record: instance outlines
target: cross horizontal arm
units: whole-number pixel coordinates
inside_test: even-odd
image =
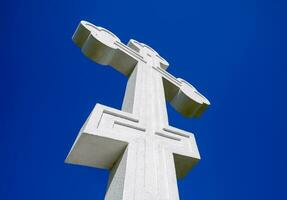
[[[116,160],[124,150],[130,140],[134,139],[134,137],[143,137],[141,134],[145,132],[145,128],[139,125],[139,119],[132,114],[128,113],[115,109],[99,104],[97,104],[81,129],[66,159],[66,162],[75,164],[108,169],[112,167]]]
[[[127,76],[129,76],[133,70],[135,66],[139,60],[145,62],[142,56],[141,56],[135,51],[122,43],[118,37],[111,32],[104,28],[97,26],[85,21],[81,21],[76,30],[72,38],[75,43],[82,51],[84,55],[96,62],[103,65],[109,65],[113,67],[118,71]]]
[[[81,21],[76,30],[73,36],[73,40],[79,48],[80,47],[84,55],[96,62],[103,65],[110,65],[118,71],[129,77],[138,62],[147,63],[146,59],[143,54],[144,51],[148,55],[152,54],[154,59],[153,68],[159,72],[163,78],[166,99],[170,102],[174,109],[186,117],[199,117],[211,103],[189,83],[182,79],[176,78],[167,72],[166,70],[169,64],[166,60],[159,56],[157,52],[150,47],[144,44],[132,39],[129,41],[128,45],[123,44],[118,37],[108,30],[85,21]]]
[[[210,103],[201,93],[196,90],[196,88],[186,81],[180,78],[176,78],[172,75],[166,71],[160,68],[154,68],[162,75],[165,92],[166,99],[170,102],[174,109],[183,115],[187,117],[199,117],[205,110],[210,104]]]
[[[99,104],[97,104],[81,129],[65,161],[67,163],[107,169],[111,169],[129,144],[139,140],[143,140],[147,135],[147,131],[146,127],[142,126],[139,119],[135,115],[115,109]],[[176,172],[177,178],[183,178],[199,160],[200,156],[195,139],[194,135],[191,133],[168,125],[159,129],[153,130],[154,136],[153,141],[157,141],[162,146],[169,150],[174,155]]]

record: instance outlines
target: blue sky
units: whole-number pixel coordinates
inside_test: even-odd
[[[181,199],[216,200],[282,199],[286,188],[285,161],[286,121],[284,101],[286,97],[285,75],[286,71],[286,5],[279,1],[231,0],[171,1],[83,1],[75,1],[37,0],[33,1],[15,0],[0,3],[1,23],[0,39],[1,43],[0,80],[0,124],[1,132],[0,149],[1,153],[0,178],[0,199],[48,199],[103,199],[108,175],[108,171],[64,164],[64,160],[80,128],[94,106],[97,102],[120,109],[127,78],[110,68],[101,66],[85,58],[70,39],[79,21],[83,19],[112,30],[125,44],[132,38],[145,43],[157,50],[170,64],[168,71],[177,77],[182,77],[194,85],[211,101],[212,105],[200,119],[185,119],[169,107],[169,118],[172,125],[195,133],[202,159],[190,174],[183,180],[179,181],[179,190]]]

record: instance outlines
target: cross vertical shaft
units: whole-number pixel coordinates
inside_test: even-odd
[[[142,140],[135,141],[130,143],[122,156],[113,167],[110,177],[110,182],[105,200],[112,200],[115,195],[115,191],[119,192],[123,195],[121,199],[133,199],[140,200],[147,199],[151,200],[162,199],[178,199],[178,193],[176,183],[176,177],[173,157],[171,153],[166,151],[162,146],[153,141],[154,140],[153,136],[155,131],[168,124],[164,92],[162,84],[162,78],[152,67],[142,63],[138,63],[129,78],[126,89],[122,110],[133,114],[139,117],[139,121],[142,126],[146,127],[146,137]],[[118,186],[123,183],[125,186]]]
[[[164,90],[162,83],[162,78],[159,73],[152,68],[152,66],[148,66],[145,64],[139,62],[133,71],[129,78],[127,83],[125,95],[122,107],[122,110],[127,112],[132,113],[139,118],[141,124],[154,129],[162,127],[168,124],[168,118],[165,99]]]

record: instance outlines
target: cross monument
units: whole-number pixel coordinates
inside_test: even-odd
[[[200,157],[196,142],[193,134],[169,125],[166,104],[167,100],[175,110],[187,117],[198,117],[210,104],[208,100],[196,90],[193,86],[183,79],[177,78],[167,72],[168,62],[149,46],[132,39],[125,46],[118,37],[108,30],[85,21],[81,21],[73,36],[73,41],[81,50],[83,54],[97,63],[110,66],[119,72],[128,77],[125,94],[121,110],[97,104],[94,108],[81,129],[65,161],[69,163],[111,170],[106,193],[105,200],[179,200],[177,179],[185,176],[188,172],[198,161]]]

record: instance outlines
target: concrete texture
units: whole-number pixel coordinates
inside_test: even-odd
[[[200,158],[195,139],[192,133],[169,126],[165,101],[169,101],[175,110],[188,117],[199,117],[210,103],[207,99],[196,90],[193,86],[183,79],[176,78],[167,72],[168,62],[150,47],[135,40],[130,40],[128,45],[124,45],[117,36],[105,29],[82,20],[73,36],[73,40],[86,56],[99,64],[108,65],[128,77],[125,95],[121,110],[114,109],[97,103],[81,130],[66,159],[67,163],[77,164],[111,170],[105,200],[178,200],[179,198],[176,178],[183,178],[197,162]]]

